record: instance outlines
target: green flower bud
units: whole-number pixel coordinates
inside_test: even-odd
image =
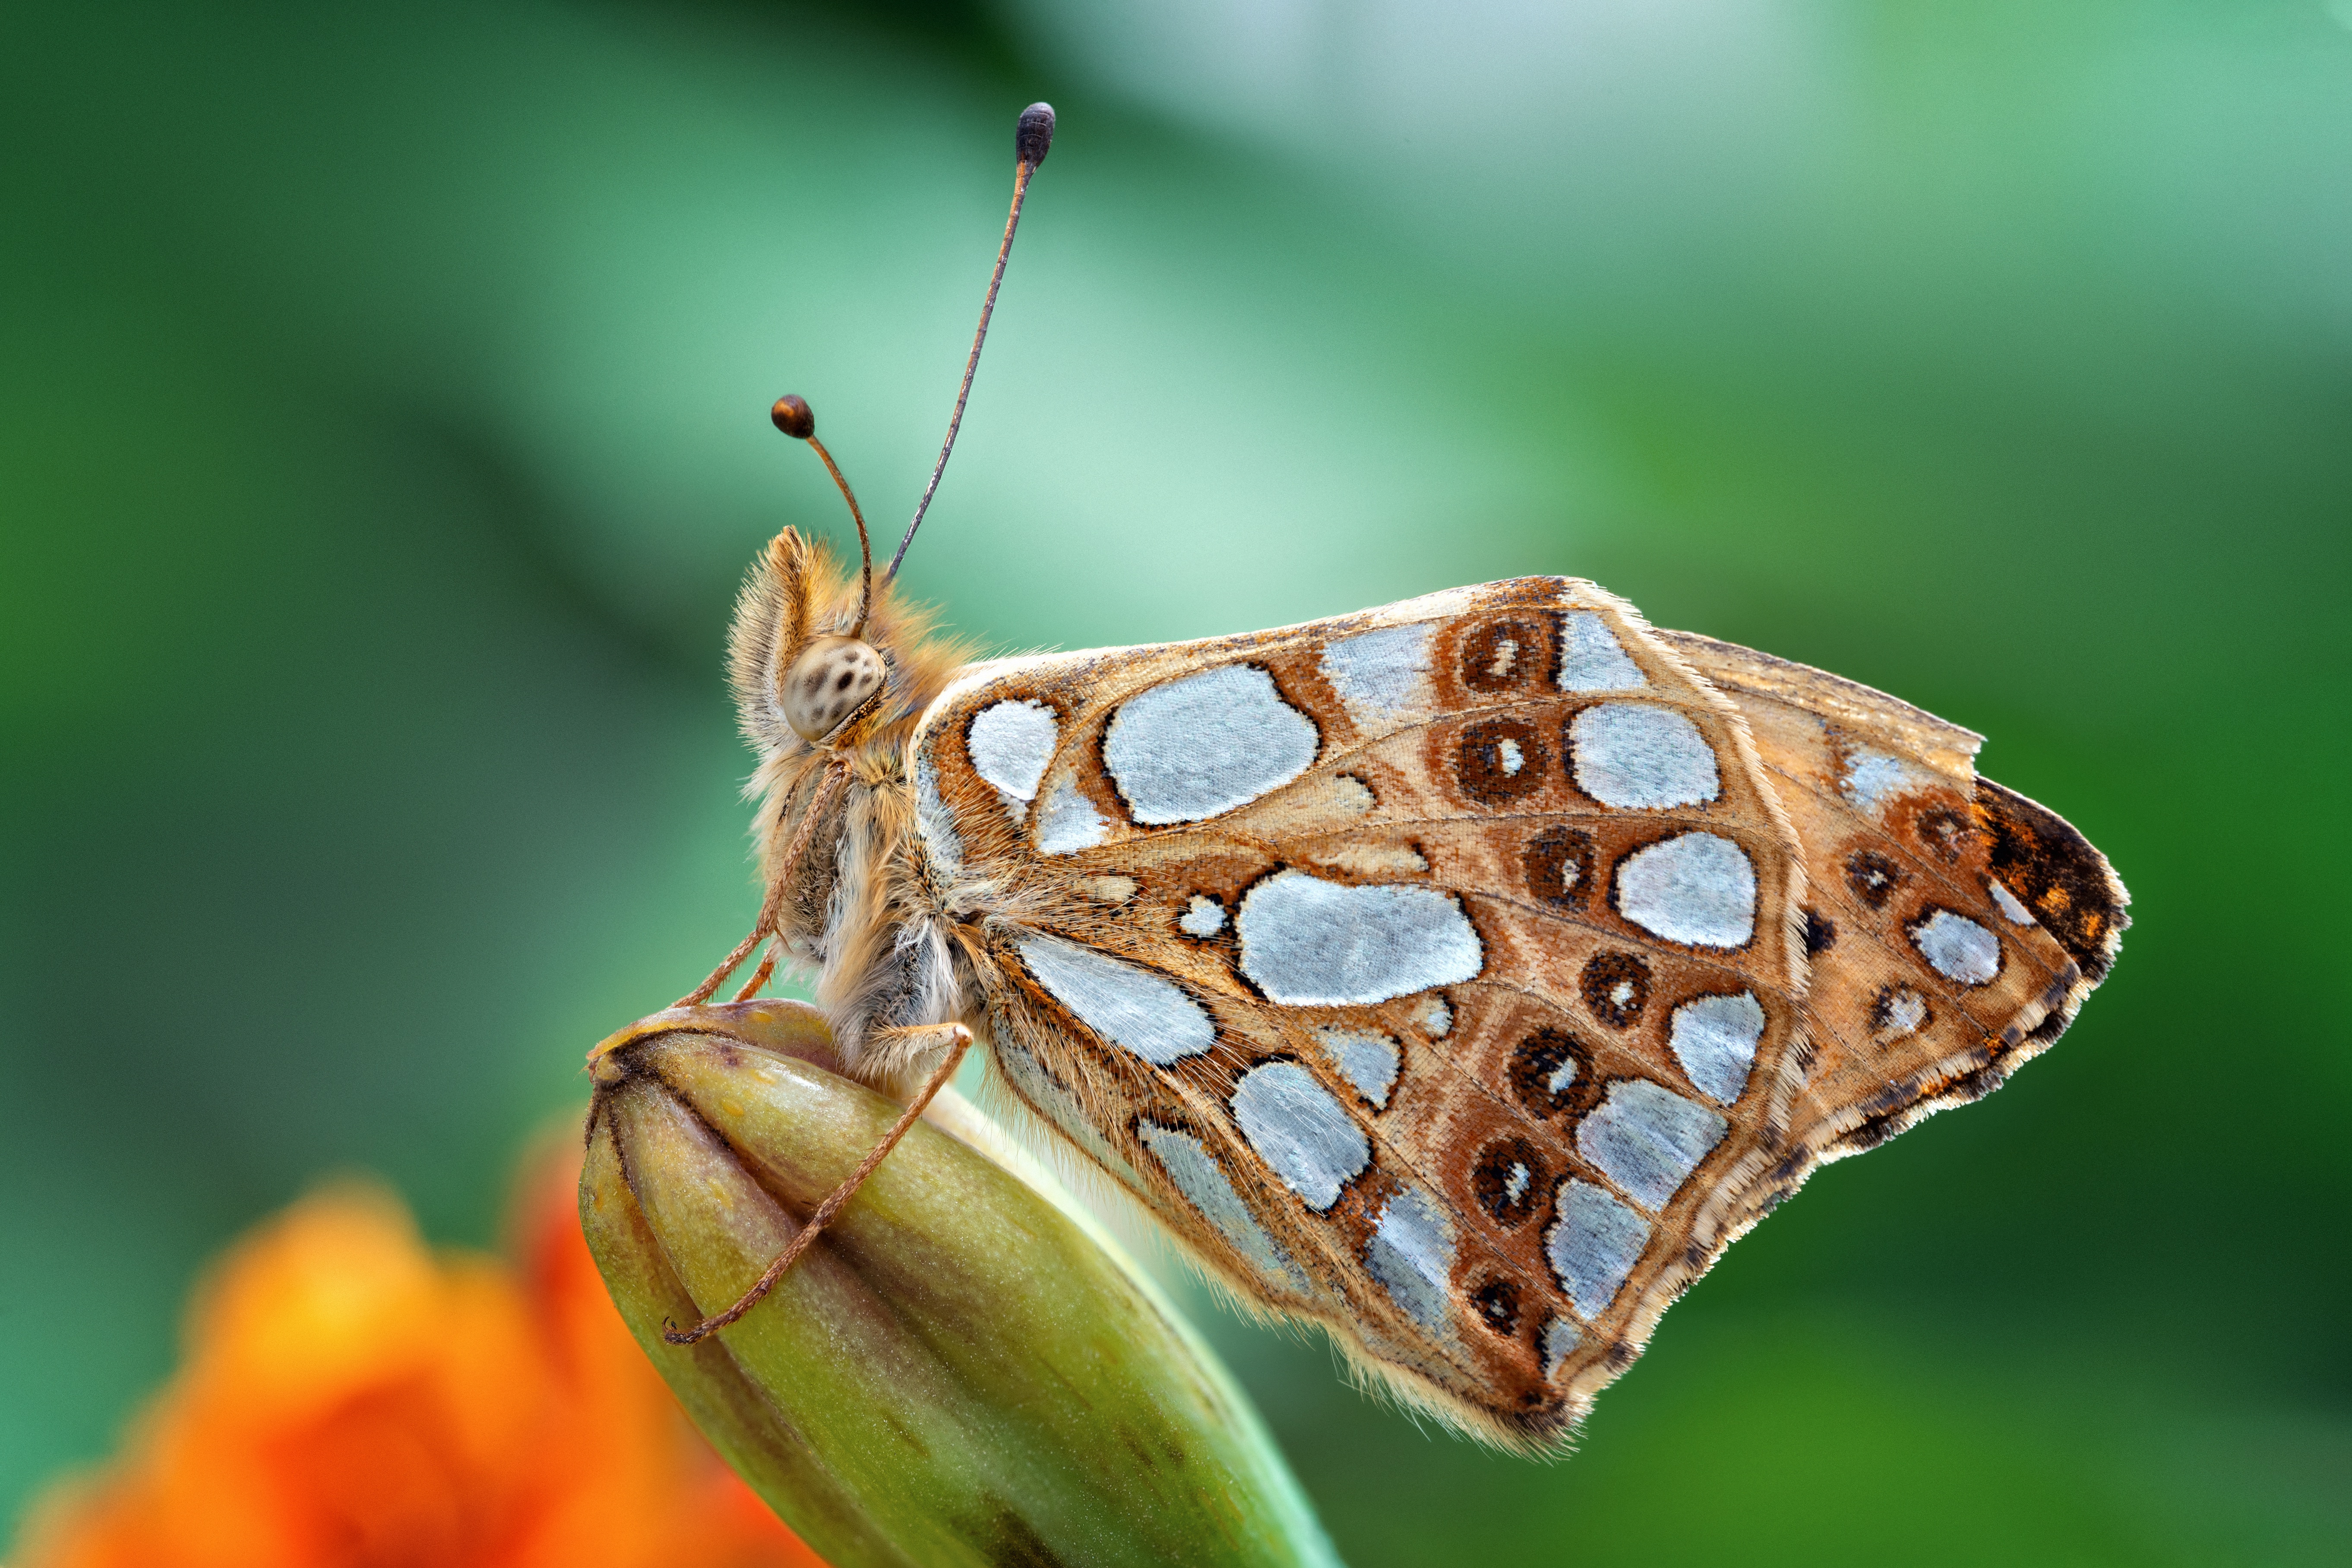
[[[797,1233],[801,1222],[887,1132],[902,1108],[835,1073],[822,1016],[802,1004],[766,1000],[657,1014],[599,1047],[581,1204],[585,1233],[614,1298],[635,1336],[707,1436],[793,1529],[835,1564],[1307,1564],[1337,1562],[1294,1479],[1249,1406],[1205,1346],[1105,1233],[1016,1152],[991,1157],[930,1123],[918,1123],[774,1289],[735,1323],[688,1347],[663,1338],[734,1303]],[[989,1125],[944,1095],[946,1117],[985,1146]]]

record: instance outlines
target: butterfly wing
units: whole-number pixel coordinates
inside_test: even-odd
[[[995,1058],[1017,1100],[1128,1188],[1244,1300],[1318,1321],[1395,1388],[1506,1443],[1556,1435],[1637,1352],[1664,1305],[1757,1214],[1757,1194],[1784,1177],[1805,1059],[1802,857],[1738,711],[1613,596],[1578,580],[1523,578],[1245,637],[1007,660],[973,668],[929,708],[910,745],[925,875],[986,1001]]]
[[[1822,671],[1689,633],[1658,635],[1747,716],[1763,764],[1805,847],[1813,1056],[1790,1127],[1792,1142],[1826,1161],[1872,1147],[1937,1110],[1979,1098],[2056,1039],[2110,963],[2124,924],[2125,890],[2102,856],[2060,817],[1974,773],[1979,737],[1882,693]]]

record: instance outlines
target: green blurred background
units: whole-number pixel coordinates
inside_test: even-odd
[[[634,5],[501,1],[455,6],[18,8],[0,31],[0,1509],[100,1453],[170,1364],[186,1283],[223,1240],[337,1166],[384,1173],[445,1240],[488,1242],[519,1140],[583,1098],[583,1047],[692,984],[753,912],[720,636],[738,574],[781,522],[845,531],[819,467],[767,427],[768,402],[799,389],[877,514],[904,517],[932,455],[1009,187],[1013,113],[1035,97],[1061,109],[955,462],[907,580],[993,646],[1083,645],[1239,631],[1522,572],[1594,576],[1651,615],[1871,681],[1990,735],[1985,771],[2065,812],[2113,857],[2137,898],[2122,964],[2059,1050],[1996,1098],[1822,1175],[1677,1308],[1563,1464],[1495,1458],[1352,1393],[1324,1350],[1204,1310],[1354,1563],[2314,1563],[2352,1561],[2352,1065],[2346,1020],[2347,532],[2352,532],[2352,1],[1456,0]]]

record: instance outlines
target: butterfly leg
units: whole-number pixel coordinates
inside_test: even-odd
[[[764,909],[752,930],[729,956],[694,990],[672,1004],[673,1008],[699,1006],[708,1001],[725,981],[768,935],[768,923],[772,918],[772,911]]]
[[[737,992],[732,1000],[738,1003],[748,1000],[757,994],[772,977],[777,963],[777,951],[772,942],[751,979]]]
[[[781,861],[752,929],[732,952],[694,990],[671,1005],[675,1007],[701,1006],[773,930],[788,877],[806,854],[817,826],[849,773],[848,763],[836,757],[828,765],[803,815],[798,829]]]
[[[685,1331],[665,1324],[664,1340],[674,1345],[690,1345],[740,1319],[774,1287],[885,1159],[957,1069],[972,1040],[971,1030],[960,1024],[948,1024],[904,1033],[943,1035],[950,1040],[948,1052],[878,1145],[869,1152],[847,1178],[823,1201],[784,1249],[736,1303]]]

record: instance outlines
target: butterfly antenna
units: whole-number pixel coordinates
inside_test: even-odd
[[[787,394],[772,407],[772,420],[782,433],[807,443],[817,454],[845,500],[858,531],[862,559],[862,594],[857,620],[847,635],[853,638],[861,637],[871,610],[873,581],[872,559],[867,529],[851,487],[821,441],[815,437],[813,408],[798,395]]]
[[[1016,178],[1007,225],[982,305],[978,326],[940,457],[908,527],[885,574],[886,583],[893,579],[934,496],[955,442],[1021,214],[1028,183],[1048,152],[1055,126],[1055,112],[1049,104],[1038,101],[1023,110],[1016,124]]]

